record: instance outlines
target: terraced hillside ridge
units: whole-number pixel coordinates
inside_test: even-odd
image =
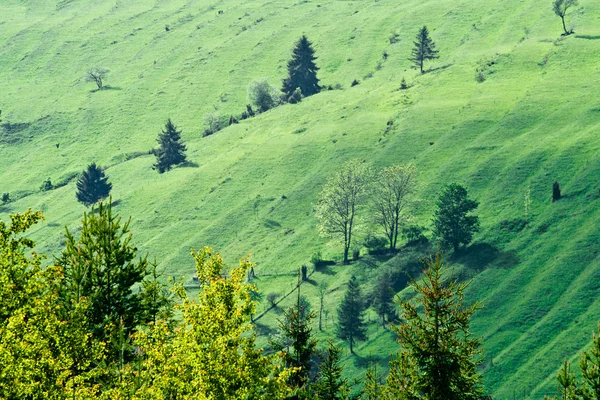
[[[474,277],[468,297],[485,300],[485,308],[476,314],[472,329],[485,340],[484,383],[496,399],[539,398],[553,392],[556,371],[563,359],[576,359],[600,320],[600,2],[584,0],[568,14],[576,33],[565,37],[549,1],[531,0],[278,1],[200,0],[2,0],[0,8],[0,192],[9,192],[13,201],[0,206],[0,218],[31,208],[43,211],[47,220],[32,235],[44,253],[59,254],[64,226],[76,229],[85,208],[75,200],[75,177],[93,161],[104,167],[112,185],[116,212],[130,217],[137,247],[155,258],[166,273],[192,281],[194,267],[189,249],[209,245],[221,250],[230,264],[251,251],[255,262],[256,282],[263,293],[289,293],[296,283],[296,270],[320,250],[327,259],[340,259],[342,246],[319,237],[312,208],[327,177],[347,159],[370,160],[376,167],[413,162],[419,171],[417,222],[429,227],[436,194],[446,182],[461,182],[480,203],[478,210],[482,228],[466,255],[447,258],[462,278]],[[246,108],[246,85],[255,78],[268,77],[270,82],[280,86],[293,45],[303,33],[314,43],[321,83],[342,88],[324,91],[293,105],[284,105],[203,138],[205,114],[238,115]],[[301,290],[317,309],[317,283],[328,283],[326,303],[329,318],[319,339],[336,338],[332,319],[349,277],[355,273],[367,292],[379,270],[412,262],[411,250],[404,249],[395,257],[364,257],[348,266],[337,265],[313,274]],[[346,372],[357,378],[371,358],[383,365],[397,346],[390,332],[381,328],[374,311],[370,310],[369,341],[356,346],[357,357],[345,352]],[[189,163],[161,175],[152,169],[155,139],[169,117],[183,132]],[[414,36],[426,24],[441,56],[422,77],[408,62]],[[293,303],[291,295],[256,322],[266,344],[282,308]],[[105,91],[84,80],[86,70],[95,67],[109,68]],[[524,193],[531,190],[531,222],[524,226]],[[559,181],[564,199],[551,203],[553,181]],[[45,192],[39,188],[48,177],[56,188]],[[403,77],[411,88],[398,90]],[[265,295],[258,310],[267,308]]]

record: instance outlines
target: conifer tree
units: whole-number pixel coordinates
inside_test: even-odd
[[[358,341],[363,341],[367,339],[366,332],[366,325],[363,319],[363,315],[365,310],[365,304],[362,298],[359,284],[355,276],[352,276],[349,282],[347,291],[337,311],[339,320],[338,331],[338,338],[345,340],[349,343],[351,353],[354,353],[354,343]]]
[[[78,201],[82,203],[86,206],[89,206],[108,197],[112,188],[112,184],[108,182],[108,179],[105,175],[104,171],[94,163],[92,163],[83,171],[76,184],[77,188],[76,196]]]
[[[160,148],[153,150],[157,160],[153,167],[156,170],[161,174],[171,169],[173,165],[177,165],[183,163],[186,159],[185,150],[186,152],[186,147],[181,140],[181,131],[178,131],[176,127],[169,118],[164,129],[159,135],[157,140]]]
[[[412,51],[412,56],[408,59],[413,62],[415,66],[420,69],[421,74],[425,73],[424,72],[424,65],[425,61],[439,58],[438,51],[434,48],[436,47],[429,34],[428,30],[425,25],[419,32],[414,43],[414,47]]]
[[[318,68],[315,63],[316,58],[314,50],[311,43],[304,34],[296,43],[293,52],[292,59],[289,60],[287,65],[288,71],[288,77],[283,82],[283,91],[286,99],[293,98],[295,91],[299,88],[303,97],[307,97],[320,92],[321,88],[317,74]]]
[[[319,374],[316,383],[313,385],[314,393],[319,400],[339,400],[348,398],[350,390],[350,386],[347,378],[342,378],[343,372],[343,367],[340,363],[342,349],[333,345],[333,341],[329,340],[329,346],[321,357],[321,363],[319,367]]]
[[[302,300],[300,293],[301,284],[299,280],[297,301],[295,305],[284,312],[284,318],[279,323],[284,341],[273,343],[275,350],[282,352],[284,361],[287,367],[298,368],[290,377],[290,384],[296,388],[301,389],[309,382],[311,366],[311,360],[316,348],[317,342],[312,335],[311,321],[316,317],[316,314],[307,310],[307,302]]]
[[[132,235],[129,230],[129,221],[122,223],[120,217],[113,214],[111,202],[106,203],[100,202],[97,209],[93,206],[89,214],[84,212],[81,234],[78,239],[66,228],[66,246],[57,262],[63,268],[65,276],[64,295],[67,301],[78,302],[85,298],[91,301],[88,318],[89,328],[95,338],[106,343],[115,342],[119,333],[117,328],[121,327],[127,337],[143,318],[143,311],[140,306],[140,296],[132,291],[132,286],[142,281],[147,273],[148,263],[146,257],[137,258],[137,249],[131,241]],[[116,347],[109,345],[109,357],[116,359],[118,353]]]
[[[387,271],[380,274],[373,290],[373,304],[374,308],[381,319],[382,326],[385,327],[387,322],[394,320],[396,316],[394,312],[393,299],[395,294],[392,288],[391,283],[392,279],[391,274]]]
[[[478,216],[468,215],[478,207],[478,202],[468,198],[468,194],[467,189],[460,185],[456,184],[450,184],[443,189],[438,198],[433,220],[434,228],[434,235],[439,238],[442,246],[452,246],[455,253],[459,251],[461,244],[467,244],[471,241],[473,234],[479,230],[479,221]]]
[[[398,326],[393,327],[401,347],[399,354],[390,364],[390,373],[387,380],[386,390],[390,398],[404,398],[430,400],[478,400],[483,397],[482,376],[477,370],[482,358],[481,341],[470,334],[470,321],[475,311],[482,306],[478,301],[469,306],[465,305],[464,292],[471,282],[459,283],[451,274],[448,278],[446,269],[438,254],[433,261],[427,261],[422,282],[413,281],[412,286],[417,295],[411,300],[400,302],[404,322]]]

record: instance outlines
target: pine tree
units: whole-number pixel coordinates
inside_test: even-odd
[[[91,163],[82,173],[77,182],[77,192],[76,194],[77,200],[87,206],[89,206],[108,197],[112,188],[112,184],[108,182],[108,178],[105,175],[104,171],[94,163]]]
[[[396,316],[394,312],[393,299],[395,294],[391,285],[392,278],[390,273],[387,271],[379,275],[375,286],[373,290],[373,305],[381,319],[382,326],[385,327],[387,322],[394,320]]]
[[[288,71],[288,77],[283,82],[283,86],[282,90],[285,94],[285,98],[288,99],[293,96],[297,88],[299,88],[303,97],[307,97],[320,92],[321,88],[317,74],[318,68],[315,63],[316,58],[312,47],[312,43],[308,41],[307,37],[304,35],[296,42],[292,58],[287,65]]]
[[[310,377],[311,363],[311,359],[316,350],[317,341],[313,338],[312,333],[311,322],[316,316],[315,312],[310,312],[307,308],[307,300],[303,301],[300,291],[301,286],[299,278],[297,291],[298,293],[296,304],[285,311],[283,320],[278,320],[284,341],[273,343],[275,350],[282,352],[284,361],[287,367],[298,368],[290,377],[290,381],[291,385],[299,389],[303,388],[308,382]]]
[[[131,243],[132,235],[129,230],[129,221],[122,224],[120,217],[113,214],[111,202],[104,204],[100,202],[97,208],[92,207],[90,213],[84,213],[80,238],[76,239],[70,231],[66,230],[66,246],[57,262],[63,268],[66,279],[64,290],[64,296],[67,301],[79,302],[86,297],[90,302],[88,322],[94,337],[106,343],[118,341],[118,327],[122,326],[127,337],[143,319],[143,311],[140,305],[139,295],[132,292],[132,285],[141,282],[146,275],[148,263],[145,257],[137,258],[137,248]],[[109,357],[116,359],[118,355],[117,347],[109,345]]]
[[[436,204],[433,221],[434,227],[434,235],[440,239],[442,246],[452,246],[455,253],[459,251],[461,244],[467,244],[471,241],[473,234],[479,230],[479,220],[477,216],[467,215],[478,207],[478,202],[468,198],[468,192],[463,186],[456,184],[450,184],[444,188],[440,194]]]
[[[465,305],[464,293],[471,282],[459,283],[451,274],[448,278],[446,269],[438,254],[434,261],[427,261],[422,282],[413,281],[412,286],[417,295],[411,300],[401,302],[403,323],[394,327],[401,349],[399,354],[390,364],[390,370],[386,390],[391,398],[404,398],[430,400],[477,400],[483,397],[482,377],[477,368],[482,359],[481,342],[470,334],[470,321],[475,311],[482,306],[477,302],[469,306]]]
[[[340,363],[342,349],[333,345],[332,341],[328,340],[329,346],[321,357],[321,363],[319,367],[319,373],[317,381],[314,385],[314,393],[319,400],[337,400],[346,399],[350,391],[350,387],[347,378],[342,378],[343,372],[343,367]]]
[[[339,320],[338,331],[338,338],[345,340],[349,343],[351,353],[355,353],[353,347],[355,342],[359,341],[363,341],[367,339],[366,332],[366,326],[363,318],[363,314],[365,310],[365,305],[361,295],[360,287],[355,276],[352,276],[349,282],[347,291],[337,311]]]
[[[428,30],[425,25],[419,32],[414,43],[414,47],[412,51],[412,56],[408,59],[413,62],[416,67],[419,68],[421,73],[424,74],[424,62],[428,60],[439,59],[438,52],[435,48],[435,44],[430,37]]]
[[[156,170],[161,174],[171,169],[173,165],[177,165],[183,163],[186,159],[185,150],[186,152],[186,146],[181,140],[181,131],[177,131],[177,128],[169,118],[164,129],[159,135],[157,141],[160,146],[154,152],[157,160],[153,167]]]

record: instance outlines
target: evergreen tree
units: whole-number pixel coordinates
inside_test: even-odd
[[[349,343],[351,353],[355,353],[353,347],[355,342],[359,341],[363,341],[367,339],[366,332],[366,326],[363,318],[363,314],[365,310],[365,304],[362,298],[359,284],[355,276],[352,276],[349,282],[347,291],[337,311],[339,320],[338,331],[338,338],[345,340]]]
[[[424,74],[424,62],[428,60],[439,59],[438,52],[435,48],[436,47],[429,34],[428,30],[425,25],[419,32],[414,43],[414,47],[412,51],[412,56],[408,59],[414,63],[415,67],[419,68],[421,73]]]
[[[283,91],[286,99],[296,99],[295,91],[299,88],[303,97],[307,97],[320,92],[321,89],[317,75],[318,68],[315,63],[316,58],[312,47],[312,43],[308,41],[307,37],[304,34],[296,43],[293,52],[292,59],[289,60],[287,65],[288,71],[288,77],[283,82]]]
[[[300,291],[300,280],[299,280],[297,301],[295,305],[284,312],[284,318],[279,323],[283,341],[274,343],[275,350],[282,352],[286,367],[299,368],[290,376],[290,381],[291,385],[299,389],[303,388],[310,381],[311,359],[316,350],[317,341],[313,338],[312,333],[311,322],[316,316],[315,312],[310,312],[307,308],[307,300],[303,301]]]
[[[363,392],[365,400],[380,400],[384,399],[383,386],[381,383],[382,374],[378,371],[376,363],[370,363],[367,369],[365,376],[364,384],[364,388]]]
[[[108,178],[105,175],[104,171],[94,163],[91,163],[82,173],[77,182],[77,192],[76,194],[77,200],[87,206],[89,206],[108,197],[112,188],[112,184],[108,182]]]
[[[433,221],[434,227],[434,235],[440,239],[442,246],[453,246],[454,252],[458,252],[461,244],[467,244],[471,241],[473,234],[479,230],[479,220],[477,216],[467,215],[478,207],[478,202],[474,200],[469,199],[467,191],[463,186],[456,184],[450,184],[444,188],[440,194],[436,204]]]
[[[339,400],[348,398],[350,387],[347,378],[342,378],[343,372],[343,367],[340,363],[342,349],[333,345],[332,341],[328,340],[329,346],[321,357],[321,362],[317,382],[313,385],[314,393],[319,400]]]
[[[453,276],[447,277],[446,270],[438,254],[434,261],[427,261],[422,282],[413,281],[412,286],[417,295],[408,301],[401,301],[403,323],[394,327],[401,349],[399,354],[390,364],[390,373],[387,380],[386,390],[391,398],[398,398],[432,400],[477,400],[483,398],[482,376],[477,370],[482,358],[481,343],[479,339],[473,338],[470,332],[470,321],[474,312],[482,306],[477,302],[469,306],[464,304],[464,292],[471,282],[459,283]]]
[[[122,224],[119,216],[113,216],[111,202],[104,204],[100,202],[96,210],[93,206],[90,213],[84,213],[80,238],[76,239],[70,231],[66,230],[66,246],[57,262],[63,268],[66,279],[64,290],[64,296],[67,301],[78,302],[85,298],[91,302],[89,309],[88,322],[94,337],[106,343],[118,342],[119,328],[128,336],[143,319],[143,311],[140,306],[140,295],[132,293],[132,286],[142,281],[146,275],[148,263],[145,257],[137,259],[137,248],[131,243],[132,235],[129,230],[129,221]],[[116,359],[118,354],[117,345],[109,346],[109,357]]]
[[[157,160],[153,167],[156,170],[161,174],[171,169],[173,165],[177,165],[183,163],[186,159],[185,150],[186,152],[186,147],[181,140],[181,131],[177,131],[177,128],[169,118],[164,129],[159,135],[157,141],[160,145],[158,149],[153,150]]]
[[[141,284],[140,301],[140,307],[142,314],[142,321],[154,324],[160,319],[169,320],[173,315],[173,308],[174,302],[173,297],[166,284],[159,281],[160,274],[157,270],[156,261],[148,268],[149,278],[143,280]]]
[[[394,296],[395,294],[391,285],[392,280],[391,274],[387,271],[379,275],[375,286],[373,290],[373,305],[381,319],[382,326],[385,327],[387,322],[393,321],[396,317],[394,310],[393,303]]]

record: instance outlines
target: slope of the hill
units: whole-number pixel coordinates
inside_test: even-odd
[[[312,206],[326,177],[348,158],[371,160],[377,167],[398,163],[415,162],[422,185],[417,213],[421,223],[428,225],[436,193],[444,182],[462,182],[481,203],[478,212],[483,226],[471,255],[454,261],[464,273],[475,278],[469,296],[487,301],[475,320],[474,331],[485,339],[487,388],[498,398],[538,398],[552,390],[555,371],[562,359],[574,357],[587,342],[600,316],[600,232],[597,222],[600,218],[600,3],[586,0],[569,15],[577,34],[562,39],[560,21],[551,12],[550,1],[528,0],[285,1],[107,0],[3,0],[0,5],[0,105],[4,125],[0,129],[0,192],[9,192],[14,201],[0,208],[0,217],[32,207],[44,211],[47,220],[33,236],[43,250],[54,255],[60,250],[63,225],[76,229],[84,208],[76,202],[73,177],[92,161],[106,167],[120,215],[131,216],[135,242],[172,275],[193,275],[189,248],[210,244],[223,251],[230,263],[251,251],[257,264],[258,284],[264,293],[289,291],[295,280],[293,272],[317,250],[334,257],[340,249],[317,236]],[[304,32],[314,43],[323,84],[342,84],[343,90],[325,91],[298,104],[283,106],[202,139],[204,116],[213,110],[222,115],[238,114],[245,109],[247,82],[267,75],[275,85],[282,80],[292,44]],[[160,175],[151,169],[153,157],[141,154],[154,147],[157,134],[169,116],[183,131],[193,165]],[[349,275],[359,274],[367,289],[376,273],[359,263],[348,267],[334,266],[328,274],[314,273],[312,280],[327,282],[333,291],[327,298],[327,310],[332,317]],[[418,76],[407,61],[415,34],[426,23],[442,55],[425,76]],[[358,349],[359,356],[346,359],[349,372],[358,375],[368,357],[383,360],[395,347],[392,336],[370,323],[370,341]],[[97,66],[110,68],[108,90],[96,91],[83,78],[87,69]],[[511,228],[511,220],[523,216],[523,194],[531,187],[533,223],[518,232]],[[551,205],[551,185],[558,179],[566,198]],[[278,314],[268,313],[260,322],[262,331],[273,329]],[[65,185],[45,193],[38,189],[46,178]],[[484,64],[487,80],[478,84],[474,71]],[[413,86],[404,92],[397,89],[403,76]],[[314,286],[302,290],[317,303]],[[331,323],[321,337],[334,337]],[[349,87],[355,78],[361,85]]]

